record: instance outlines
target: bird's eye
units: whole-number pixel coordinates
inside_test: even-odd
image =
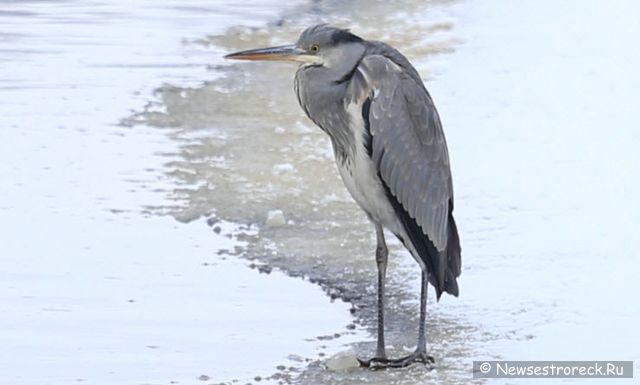
[[[320,48],[318,44],[313,44],[310,48],[310,52],[315,53],[317,53],[318,52]]]

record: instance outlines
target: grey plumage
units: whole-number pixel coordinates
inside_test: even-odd
[[[427,362],[425,328],[427,281],[435,287],[438,299],[443,291],[458,296],[457,278],[461,270],[461,254],[459,238],[453,215],[454,201],[448,151],[438,112],[417,71],[401,53],[385,43],[365,40],[345,30],[319,24],[304,30],[296,45],[246,51],[229,55],[237,59],[295,60],[303,63],[296,73],[294,87],[299,103],[311,120],[330,136],[340,174],[348,190],[376,227],[377,241],[379,329],[376,359],[362,362],[367,365],[404,366],[415,361]],[[387,252],[382,231],[383,226],[399,238],[422,268],[421,320],[418,347],[413,355],[397,360],[386,360],[383,330],[383,302]]]
[[[358,142],[355,137],[357,133],[349,129],[350,116],[346,107],[356,103],[361,112],[367,102],[368,115],[363,118],[366,126],[365,139],[371,141],[371,159],[383,185],[409,217],[407,221],[415,220],[422,234],[412,234],[411,224],[404,224],[408,239],[398,232],[394,232],[404,243],[411,242],[417,256],[426,264],[431,282],[439,297],[443,291],[458,295],[456,278],[460,273],[460,253],[456,227],[452,214],[453,206],[453,192],[449,160],[446,143],[437,111],[417,72],[404,56],[385,43],[365,41],[346,31],[322,25],[307,29],[301,36],[298,46],[302,47],[314,44],[343,43],[339,46],[349,46],[344,66],[333,68],[317,65],[301,66],[296,73],[295,88],[299,102],[309,117],[331,137],[337,160],[349,166],[353,162]],[[449,232],[452,239],[449,243]]]

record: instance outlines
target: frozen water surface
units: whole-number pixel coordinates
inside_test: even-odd
[[[264,382],[384,384],[470,383],[473,359],[634,360],[640,364],[637,294],[639,186],[637,96],[640,62],[636,48],[638,5],[634,2],[398,1],[301,2],[291,5],[265,1],[238,4],[164,0],[127,2],[0,2],[0,58],[5,68],[0,75],[0,178],[3,274],[0,292],[0,383],[203,383]],[[418,366],[396,371],[337,370],[329,356],[371,355],[374,348],[375,286],[374,239],[371,226],[347,194],[336,174],[327,138],[302,115],[292,90],[293,65],[278,63],[226,63],[220,57],[233,50],[294,41],[304,26],[321,21],[349,27],[365,37],[388,41],[407,54],[426,80],[443,118],[453,165],[457,217],[464,247],[460,297],[429,302],[429,348],[439,364],[432,372]],[[387,338],[391,354],[405,354],[414,347],[417,328],[418,268],[398,243],[391,243]],[[478,383],[510,383],[504,380],[474,380]]]

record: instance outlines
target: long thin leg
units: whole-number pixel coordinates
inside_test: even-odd
[[[428,274],[426,270],[423,269],[421,279],[420,321],[418,341],[418,345],[415,351],[408,356],[396,359],[377,358],[367,361],[360,361],[361,366],[367,367],[373,369],[396,368],[405,367],[415,363],[424,363],[422,364],[434,363],[435,361],[432,356],[427,355],[426,346],[426,312],[428,285]]]
[[[377,242],[376,253],[376,260],[378,275],[377,302],[378,321],[377,324],[377,345],[376,354],[373,359],[365,360],[358,359],[362,367],[377,368],[379,364],[384,364],[390,361],[386,358],[384,331],[384,298],[386,273],[388,258],[388,249],[385,241],[383,228],[380,224],[375,224]]]
[[[378,308],[377,343],[376,355],[375,358],[380,359],[386,359],[384,332],[384,298],[386,274],[388,255],[388,251],[384,236],[383,228],[378,224],[376,224],[376,234],[377,240],[376,255],[376,259],[378,274],[378,281],[377,304]]]
[[[418,340],[418,344],[416,352],[424,353],[422,355],[426,357],[426,311],[427,305],[428,283],[428,274],[426,270],[423,270],[421,277],[421,289],[420,312],[420,319]]]

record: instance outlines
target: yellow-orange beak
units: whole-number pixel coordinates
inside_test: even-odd
[[[286,46],[281,46],[248,50],[232,53],[223,57],[227,59],[246,60],[286,61],[291,61],[303,63],[311,63],[322,64],[322,58],[317,55],[312,55],[294,45],[284,45]]]
[[[303,52],[294,45],[286,45],[284,46],[264,48],[241,51],[229,54],[223,57],[227,59],[244,60],[259,60],[282,61],[299,61],[298,58]]]

